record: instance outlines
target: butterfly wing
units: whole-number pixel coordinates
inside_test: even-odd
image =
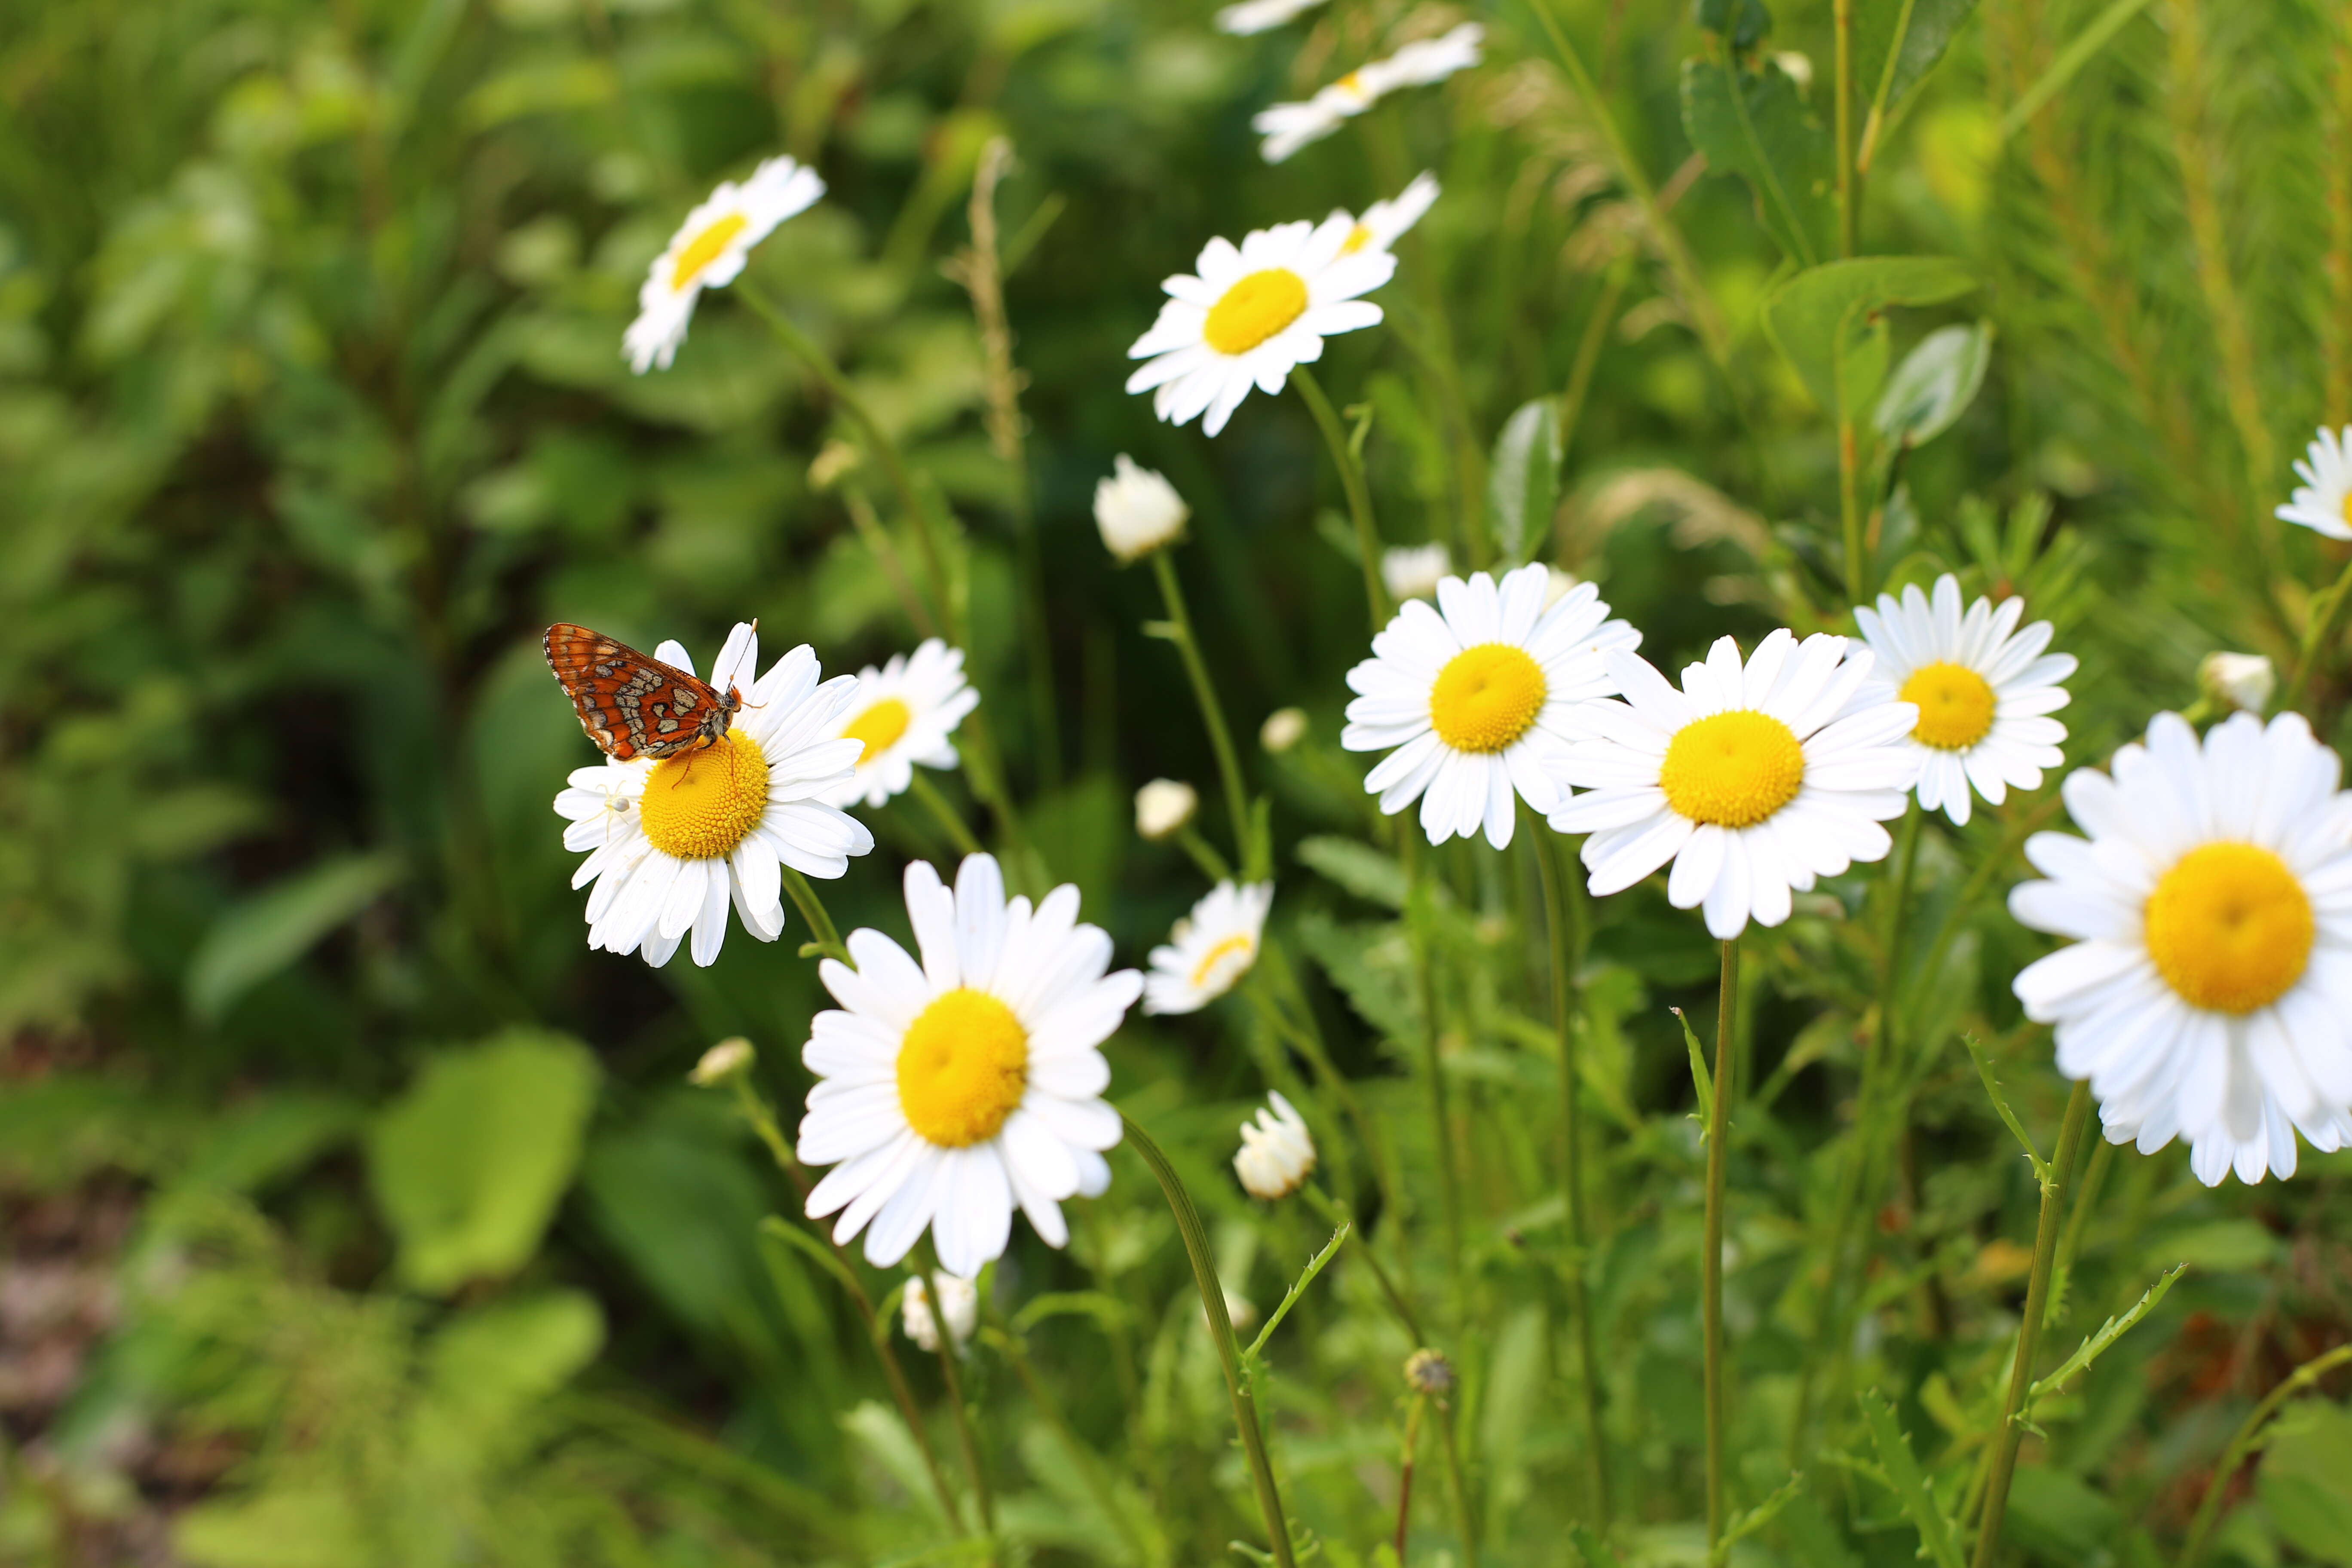
[[[543,645],[548,664],[573,704],[586,733],[608,754],[624,762],[641,756],[661,758],[719,739],[740,701],[732,694],[722,695],[692,675],[583,626],[561,622],[548,629]]]

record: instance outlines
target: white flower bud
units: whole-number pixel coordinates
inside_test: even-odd
[[[1450,555],[1444,543],[1433,542],[1423,546],[1394,546],[1384,552],[1381,563],[1381,580],[1391,596],[1402,599],[1433,597],[1440,582],[1450,573]]]
[[[1160,473],[1140,468],[1126,454],[1117,457],[1115,476],[1097,481],[1093,510],[1104,544],[1121,563],[1130,563],[1177,540],[1189,518],[1189,509],[1172,485]]]
[[[1255,1197],[1273,1201],[1297,1191],[1316,1166],[1316,1152],[1306,1121],[1278,1090],[1269,1094],[1270,1109],[1260,1109],[1254,1122],[1245,1122],[1241,1129],[1243,1146],[1233,1163],[1244,1189]]]
[[[1270,713],[1262,725],[1259,736],[1263,748],[1270,753],[1280,754],[1293,748],[1307,733],[1309,722],[1307,713],[1298,707],[1287,707]]]
[[[1580,580],[1574,574],[1556,566],[1548,566],[1548,579],[1544,608],[1548,610],[1567,594],[1578,585]]]
[[[2275,672],[2271,660],[2265,656],[2224,651],[2210,653],[2201,661],[2198,670],[2198,683],[2200,692],[2216,701],[2260,715],[2267,706],[2275,689]]]
[[[1165,779],[1154,779],[1138,790],[1135,798],[1135,817],[1137,833],[1147,840],[1161,840],[1180,831],[1191,822],[1199,805],[1198,793],[1189,784]]]
[[[699,1087],[717,1087],[751,1068],[755,1058],[754,1049],[747,1038],[737,1037],[721,1041],[707,1050],[688,1076],[690,1083]]]
[[[977,1322],[979,1298],[974,1281],[943,1271],[938,1275],[948,1327],[960,1352],[973,1334]],[[932,1311],[925,1278],[919,1276],[910,1278],[902,1295],[902,1328],[908,1338],[926,1352],[936,1353],[940,1347],[937,1323]]]

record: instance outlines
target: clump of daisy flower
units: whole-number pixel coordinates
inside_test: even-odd
[[[1384,552],[1380,566],[1383,584],[1391,597],[1399,600],[1432,598],[1435,595],[1439,583],[1450,574],[1450,555],[1444,542],[1432,542],[1420,546],[1393,546]]]
[[[2275,689],[2275,673],[2272,661],[2265,656],[2217,650],[2200,662],[2196,679],[2200,694],[2227,708],[2250,711],[2259,716],[2267,707]]]
[[[2305,482],[2292,490],[2289,502],[2277,508],[2274,515],[2282,521],[2302,525],[2333,539],[2352,540],[2352,426],[2339,432],[2320,427],[2303,458],[2294,461],[2294,471]]]
[[[1919,710],[1910,740],[1921,767],[1916,791],[1923,810],[1943,809],[1956,826],[1970,821],[1972,791],[1995,806],[2003,803],[2007,788],[2038,789],[2045,770],[2062,765],[2065,726],[2048,716],[2071,700],[2062,683],[2078,668],[2073,655],[2043,653],[2053,634],[2050,622],[2036,622],[2019,629],[2024,601],[2012,595],[1997,607],[1981,596],[1964,610],[1958,578],[1948,573],[1937,579],[1931,597],[1911,584],[1900,599],[1882,594],[1875,608],[1856,607],[1855,617],[1877,661],[1877,677]]]
[[[1239,886],[1223,880],[1195,904],[1190,915],[1176,921],[1169,943],[1157,947],[1150,955],[1150,971],[1145,975],[1142,1008],[1146,1014],[1170,1015],[1196,1012],[1230,990],[1256,962],[1273,894],[1273,884],[1265,882]]]
[[[1114,475],[1098,480],[1094,496],[1094,514],[1103,543],[1121,564],[1129,563],[1181,539],[1189,516],[1189,508],[1173,487],[1160,472],[1141,468],[1124,453],[1116,458]]]
[[[1173,836],[1189,825],[1197,812],[1199,802],[1198,793],[1190,784],[1166,779],[1152,779],[1136,792],[1134,802],[1136,829],[1139,837],[1155,842]]]
[[[2090,837],[2042,832],[2026,841],[2026,858],[2045,878],[2013,889],[2009,907],[2021,923],[2073,941],[2019,973],[2013,985],[2029,1018],[2053,1026],[2060,1072],[2091,1085],[2107,1139],[2153,1152],[2178,1136],[2189,1140],[2194,1173],[2210,1186],[2232,1170],[2247,1184],[2296,1170],[2295,1131],[2323,1152],[2352,1143],[2352,793],[2340,791],[2340,760],[2292,712],[2269,721],[2236,713],[2200,738],[2179,714],[2160,713],[2149,722],[2145,740],[2118,749],[2110,773],[2083,768],[2067,776],[2062,791],[2073,821]]]
[[[1110,1073],[1100,1048],[1142,989],[1136,971],[1108,972],[1113,944],[1100,928],[1078,922],[1079,890],[1063,884],[1037,902],[1005,896],[999,863],[983,853],[964,859],[951,892],[927,862],[908,866],[904,891],[920,962],[884,932],[860,927],[845,942],[855,965],[825,959],[819,978],[841,1007],[816,1014],[802,1059],[816,1077],[798,1133],[798,1159],[833,1168],[807,1197],[810,1218],[841,1214],[833,1234],[839,1244],[866,1232],[865,1257],[878,1268],[898,1264],[929,1226],[941,1268],[970,1279],[1003,1252],[1016,1205],[1043,1239],[1057,1248],[1068,1240],[1061,1201],[1106,1190],[1111,1173],[1102,1153],[1120,1141],[1120,1115],[1101,1098]]]
[[[1262,33],[1282,26],[1322,4],[1325,0],[1242,0],[1237,4],[1224,6],[1215,14],[1214,24],[1219,30],[1236,36],[1248,36]]]
[[[882,668],[867,667],[859,673],[856,698],[834,727],[835,735],[862,743],[853,780],[834,793],[833,805],[846,806],[861,800],[869,807],[878,806],[909,787],[915,764],[936,769],[955,767],[960,758],[951,737],[961,720],[977,706],[981,695],[965,680],[963,653],[934,637],[922,642],[911,656],[895,654]]]
[[[1581,704],[1568,718],[1572,736],[1561,773],[1566,784],[1586,789],[1550,813],[1555,831],[1589,834],[1580,854],[1595,896],[1622,891],[1672,861],[1666,892],[1675,908],[1702,908],[1709,933],[1728,942],[1748,924],[1779,925],[1792,912],[1792,893],[1888,853],[1893,841],[1880,824],[1902,812],[1919,767],[1907,738],[1918,721],[1917,707],[1867,689],[1874,656],[1841,636],[1815,635],[1802,640],[1782,628],[1767,635],[1744,664],[1731,637],[1718,639],[1705,662],[1686,667],[1678,690],[1645,660],[1620,647],[1605,654],[1608,676],[1623,698]]]
[[[1440,581],[1435,604],[1409,600],[1372,642],[1373,657],[1350,670],[1347,684],[1360,695],[1348,706],[1341,744],[1349,751],[1390,750],[1365,780],[1383,813],[1392,816],[1420,798],[1420,822],[1433,845],[1483,831],[1495,848],[1507,847],[1516,825],[1515,794],[1541,814],[1559,804],[1559,775],[1569,746],[1568,715],[1579,702],[1615,692],[1603,654],[1637,647],[1640,634],[1610,615],[1592,585],[1582,584],[1546,610],[1547,567],[1534,563],[1505,574],[1499,584],[1486,572]]]
[[[961,1352],[971,1338],[978,1321],[979,1294],[975,1280],[944,1270],[937,1275],[943,1312],[955,1351]],[[901,1296],[901,1326],[908,1338],[927,1352],[937,1353],[940,1347],[938,1316],[933,1312],[926,1277],[919,1274],[908,1279]]]
[[[1387,58],[1369,63],[1327,85],[1307,101],[1276,103],[1255,115],[1252,127],[1264,137],[1262,154],[1267,163],[1282,163],[1306,146],[1332,133],[1348,119],[1364,112],[1389,92],[1409,86],[1432,85],[1479,62],[1485,30],[1479,23],[1465,22],[1440,37],[1410,42]]]
[[[651,268],[639,293],[639,313],[624,335],[624,352],[635,374],[643,374],[656,365],[667,370],[685,339],[701,290],[729,284],[741,273],[751,249],[786,219],[811,206],[826,190],[823,179],[789,156],[764,160],[745,183],[722,182],[706,201],[693,209]]]
[[[572,878],[574,889],[593,882],[586,908],[590,947],[623,954],[640,951],[649,964],[664,965],[690,931],[693,962],[708,967],[720,952],[730,905],[753,938],[773,942],[784,929],[780,866],[819,879],[836,879],[875,843],[869,830],[828,802],[854,777],[859,742],[833,738],[833,722],[856,698],[858,679],[846,675],[821,682],[819,663],[808,645],[793,648],[754,682],[759,640],[750,624],[737,625],[713,667],[711,684],[721,691],[741,687],[746,697],[730,729],[716,743],[661,759],[613,760],[572,772],[553,809],[568,820],[564,847],[588,854]],[[681,644],[665,640],[655,657],[693,674],[692,660]]]
[[[1352,222],[1342,246],[1343,254],[1365,250],[1387,251],[1426,214],[1442,192],[1434,174],[1424,172],[1413,179],[1397,197],[1375,202]],[[1348,216],[1343,210],[1334,216]]]
[[[1389,281],[1396,264],[1393,255],[1376,249],[1343,250],[1354,223],[1341,213],[1318,225],[1301,220],[1248,233],[1239,248],[1219,237],[1202,248],[1193,275],[1171,276],[1161,285],[1169,296],[1152,327],[1129,348],[1129,358],[1145,360],[1125,384],[1129,394],[1151,391],[1156,416],[1179,426],[1200,416],[1204,435],[1216,436],[1252,388],[1278,394],[1294,366],[1319,360],[1327,336],[1376,325],[1383,319],[1381,308],[1358,297]]]
[[[1311,1135],[1303,1118],[1280,1091],[1270,1091],[1268,1107],[1259,1109],[1255,1119],[1241,1125],[1242,1148],[1233,1162],[1235,1173],[1250,1195],[1272,1202],[1297,1192],[1315,1168],[1317,1156]]]

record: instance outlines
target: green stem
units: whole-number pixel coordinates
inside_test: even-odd
[[[1421,1015],[1424,1072],[1428,1081],[1434,1152],[1439,1167],[1442,1211],[1449,1269],[1457,1313],[1467,1310],[1468,1300],[1464,1272],[1463,1207],[1457,1155],[1444,1072],[1437,987],[1423,914],[1434,906],[1436,883],[1425,866],[1416,824],[1408,819],[1400,825],[1400,843],[1403,849],[1409,884],[1406,926],[1412,964],[1416,1000]]]
[[[953,843],[959,854],[967,856],[982,852],[982,846],[953,805],[919,767],[913,772],[909,791],[926,809]]]
[[[1479,1534],[1460,1458],[1454,1415],[1447,1403],[1440,1401],[1438,1425],[1447,1469],[1449,1490],[1462,1540],[1465,1568],[1479,1568]]]
[[[2294,675],[2282,708],[2297,710],[2304,709],[2317,675],[2326,644],[2331,641],[2341,626],[2347,608],[2352,608],[2352,559],[2348,561],[2334,584],[2311,606]]]
[[[1738,978],[1738,952],[1737,938],[1722,942],[1718,1015],[1707,1140],[1703,1250],[1704,1386],[1706,1398],[1707,1542],[1711,1557],[1721,1541],[1727,1522],[1726,1485],[1727,1432],[1725,1416],[1722,1309],[1723,1216],[1727,1162],[1729,1107],[1734,1093],[1736,1016]]]
[[[1297,1568],[1287,1521],[1265,1443],[1253,1394],[1244,1377],[1241,1358],[1206,1234],[1192,1201],[1163,1152],[1136,1122],[1121,1114],[1127,1138],[1153,1173],[1171,1210],[1187,1253],[1232,1400],[1236,1425],[1276,1568]]]
[[[1394,1546],[1397,1561],[1402,1564],[1405,1560],[1419,1430],[1427,1402],[1427,1394],[1416,1393],[1409,1408],[1404,1430],[1400,1471],[1399,1501]]]
[[[852,962],[834,922],[813,887],[798,869],[782,864],[780,868],[782,884],[812,931],[813,937],[825,954],[845,963]]]
[[[1353,1250],[1350,1256],[1360,1257],[1368,1263],[1391,1308],[1417,1347],[1427,1342],[1412,1307],[1377,1256],[1377,1251],[1368,1237],[1362,1246]],[[1356,1224],[1352,1210],[1311,1184],[1302,1189],[1310,1205],[1335,1226]],[[1357,1234],[1363,1234],[1358,1226]]]
[[[2261,1429],[2289,1398],[2315,1384],[2325,1374],[2338,1366],[2352,1363],[2352,1345],[2341,1345],[2301,1365],[2267,1395],[2246,1418],[2226,1449],[2207,1487],[2176,1568],[2198,1568],[2203,1557],[2209,1536],[2218,1518],[2228,1484],[2244,1460]]]
[[[2031,1381],[2036,1348],[2051,1286],[2064,1199],[2081,1148],[2092,1102],[2088,1081],[2077,1081],[2069,1099],[2051,1175],[2043,1182],[2033,1264],[2009,1385],[2005,1394],[1973,1560],[1974,1568],[1990,1568],[1999,1554],[2006,1505],[2023,1428],[2016,1419]]]
[[[1391,612],[1381,575],[1381,548],[1361,467],[1345,435],[1332,405],[1307,367],[1301,365],[1293,369],[1291,374],[1322,434],[1339,473],[1355,530],[1372,630],[1376,633],[1386,625]]]
[[[1860,605],[1865,601],[1869,574],[1859,488],[1859,438],[1857,426],[1850,416],[1841,412],[1837,424],[1837,448],[1839,463],[1839,488],[1845,591],[1850,605]]]
[[[962,1393],[956,1365],[957,1353],[952,1332],[948,1324],[944,1296],[940,1285],[940,1272],[935,1261],[924,1273],[933,1317],[938,1354],[943,1383],[965,1463],[972,1482],[984,1533],[989,1539],[988,1561],[994,1564],[999,1559],[995,1541],[997,1527],[992,1495]]]
[[[1572,918],[1556,838],[1547,825],[1525,813],[1538,852],[1537,858],[1548,926],[1554,1024],[1559,1058],[1564,1150],[1563,1183],[1569,1226],[1569,1256],[1563,1262],[1577,1331],[1586,1432],[1597,1526],[1605,1536],[1611,1522],[1610,1480],[1603,1415],[1603,1395],[1588,1285],[1590,1234],[1582,1181],[1583,1148],[1576,1033],[1582,998],[1576,976],[1580,923]]]
[[[1834,43],[1834,130],[1841,257],[1849,259],[1857,254],[1861,194],[1855,158],[1853,80],[1853,0],[1835,0],[1833,8]]]
[[[1236,852],[1244,880],[1256,880],[1270,871],[1255,832],[1248,797],[1236,751],[1208,669],[1203,659],[1170,552],[1162,550],[1152,552],[1151,563],[1178,648],[1203,720],[1221,773]]]

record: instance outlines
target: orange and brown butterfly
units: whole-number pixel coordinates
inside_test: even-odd
[[[683,669],[635,650],[614,639],[576,624],[559,623],[547,629],[543,651],[552,672],[574,705],[586,734],[610,756],[624,762],[641,756],[661,758],[712,744],[723,737],[743,700],[739,689],[721,692]]]

